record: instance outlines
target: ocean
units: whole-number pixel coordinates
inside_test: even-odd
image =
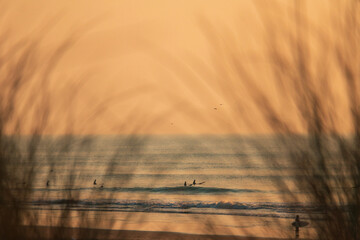
[[[276,137],[250,136],[125,136],[45,137],[37,147],[36,161],[24,163],[23,169],[36,165],[32,183],[33,192],[26,206],[42,214],[43,219],[65,217],[60,214],[64,209],[69,210],[73,222],[82,222],[85,214],[100,228],[117,228],[122,229],[168,231],[191,233],[229,234],[258,236],[262,237],[279,236],[279,231],[284,237],[293,235],[292,223],[296,215],[300,215],[303,220],[311,221],[306,213],[319,211],[306,200],[306,194],[296,187],[296,167],[289,159],[287,151]],[[51,223],[47,220],[43,220],[41,224],[55,224],[59,221],[53,219]],[[287,189],[281,188],[285,184]]]

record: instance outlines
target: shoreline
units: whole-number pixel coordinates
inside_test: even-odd
[[[113,239],[132,240],[138,240],[142,239],[147,240],[160,239],[164,240],[166,239],[189,240],[206,240],[210,239],[215,240],[264,240],[284,240],[290,238],[274,238],[252,237],[229,235],[218,235],[196,234],[192,234],[176,232],[156,231],[148,231],[126,230],[112,230],[106,229],[84,228],[59,227],[41,226],[23,226],[22,228],[24,235],[29,237],[29,239],[38,239],[44,240],[56,238],[56,239],[97,240]]]

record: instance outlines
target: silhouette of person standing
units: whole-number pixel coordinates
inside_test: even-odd
[[[196,180],[194,180],[193,183],[193,185],[196,185]]]
[[[186,180],[184,183],[185,188],[187,185]]]
[[[296,215],[295,224],[295,236],[297,240],[299,238],[299,234],[300,220],[299,215]]]
[[[300,221],[300,219],[299,215],[296,215],[295,221],[292,224],[293,227],[294,225],[295,229],[295,239],[299,239],[299,233],[300,227],[304,227],[308,225],[309,223],[304,221]]]

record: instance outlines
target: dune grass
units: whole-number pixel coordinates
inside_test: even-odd
[[[265,30],[263,40],[256,42],[266,50],[259,53],[246,54],[241,48],[241,43],[234,37],[239,33],[234,29],[230,30],[228,35],[222,35],[208,22],[202,22],[205,33],[212,44],[214,56],[222,56],[214,60],[216,71],[226,78],[224,87],[232,101],[237,102],[241,115],[238,122],[244,123],[255,131],[260,129],[278,136],[279,147],[288,151],[286,157],[293,166],[295,179],[293,183],[296,188],[281,179],[276,181],[279,190],[286,191],[293,202],[310,202],[321,210],[323,218],[312,212],[308,212],[303,218],[311,220],[311,227],[316,231],[312,238],[323,239],[359,239],[360,207],[359,175],[360,171],[359,147],[360,111],[359,105],[360,89],[360,40],[359,27],[360,5],[359,1],[350,0],[335,4],[323,4],[329,11],[329,22],[325,25],[319,21],[311,20],[307,12],[312,5],[305,1],[293,1],[287,8],[288,16],[281,15],[276,1],[271,2],[271,6],[258,2],[257,8]],[[277,159],[264,158],[264,164],[277,165]],[[306,199],[299,199],[292,191],[304,191]],[[247,95],[238,94],[230,89],[246,89]],[[267,151],[264,145],[254,142],[255,146],[262,151]],[[256,122],[248,116],[254,117],[254,112],[259,114]],[[264,67],[266,74],[256,69]],[[262,82],[271,87],[266,89]]]
[[[265,51],[259,56],[243,54],[240,46],[231,31],[228,36],[220,35],[208,21],[201,21],[201,26],[213,47],[214,64],[211,71],[193,61],[188,64],[192,67],[181,68],[178,62],[172,61],[181,75],[198,81],[214,94],[213,83],[208,83],[209,76],[226,95],[228,102],[235,103],[237,113],[230,118],[208,119],[213,126],[227,124],[229,131],[237,131],[245,127],[255,131],[264,129],[270,134],[277,134],[281,147],[288,150],[286,157],[294,165],[295,184],[305,193],[308,200],[322,211],[324,217],[320,219],[311,212],[302,217],[309,219],[318,239],[359,239],[360,207],[360,112],[359,103],[360,67],[359,1],[347,0],[331,7],[331,23],[326,28],[320,27],[306,16],[306,3],[297,0],[289,9],[289,18],[275,17],[259,3],[258,10],[265,27],[264,41]],[[9,44],[4,33],[0,45],[0,239],[25,239],[23,225],[34,226],[38,225],[39,213],[24,207],[24,203],[33,198],[33,182],[39,170],[39,150],[47,141],[46,158],[50,166],[55,166],[55,162],[64,157],[76,159],[73,154],[75,149],[90,152],[92,141],[90,137],[75,137],[71,135],[71,122],[61,125],[69,134],[49,141],[44,135],[50,123],[53,124],[59,110],[51,107],[52,97],[49,85],[50,76],[65,52],[70,50],[76,38],[70,37],[49,52],[45,61],[38,54],[38,38],[25,38],[14,44]],[[49,219],[50,223],[59,227],[51,233],[50,239],[62,239],[66,237],[63,230],[67,227],[72,204],[79,200],[80,196],[69,190],[63,198],[70,200],[58,217]],[[79,224],[83,227],[92,227],[102,220],[101,215],[92,219],[83,211]],[[286,190],[292,201],[304,201],[291,194],[295,189],[279,179],[276,183],[280,190]],[[82,231],[76,233],[82,239],[97,239],[97,231]],[[117,158],[115,152],[104,175],[115,171],[113,163]],[[263,77],[271,82],[272,92],[261,87]],[[182,109],[186,113],[190,113],[202,120],[207,120],[192,109]],[[69,121],[70,111],[61,114],[60,122]],[[77,172],[73,172],[66,185],[73,186]],[[67,96],[76,96],[77,89],[67,88]],[[130,137],[126,141],[138,141],[145,145],[146,138],[141,139]],[[266,158],[263,163],[276,165],[278,160]],[[268,70],[260,74],[257,69],[259,62]],[[42,229],[33,227],[33,236],[40,236]],[[209,234],[216,234],[212,227],[214,223],[208,222]],[[54,172],[50,171],[44,181],[51,180]],[[255,142],[255,146],[265,151],[264,146]],[[246,94],[239,94],[238,89],[245,89]],[[134,133],[138,126],[134,120]],[[170,58],[163,54],[161,60]],[[114,221],[109,221],[109,230]],[[29,133],[24,138],[23,132]]]

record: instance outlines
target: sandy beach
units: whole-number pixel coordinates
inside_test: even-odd
[[[91,239],[97,239],[102,240],[108,239],[137,240],[169,239],[180,240],[205,240],[209,239],[216,240],[262,240],[266,239],[270,240],[281,239],[285,238],[267,238],[251,237],[241,236],[219,235],[186,234],[182,233],[171,232],[149,231],[114,230],[99,229],[79,228],[66,228],[48,227],[44,226],[40,227],[31,227],[27,226],[23,227],[23,231],[28,232],[29,239],[54,239],[54,237],[57,239],[82,239],[86,240]],[[59,236],[53,233],[58,231]],[[95,238],[91,236],[103,236]]]

